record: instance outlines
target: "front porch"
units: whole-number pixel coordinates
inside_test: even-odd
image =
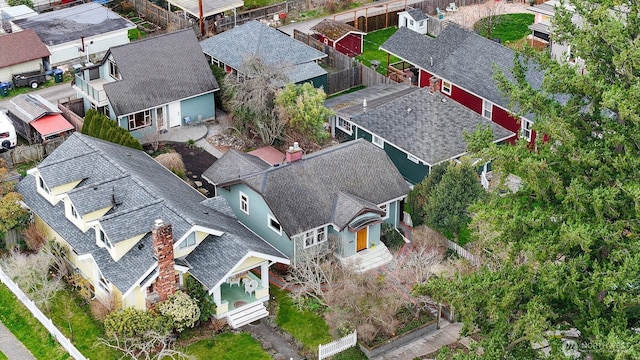
[[[393,260],[393,256],[384,243],[381,242],[373,247],[358,252],[353,255],[347,257],[343,257],[336,253],[334,253],[335,258],[343,265],[352,267],[356,272],[361,273],[383,266]]]
[[[230,326],[235,329],[268,316],[268,312],[263,304],[269,299],[268,275],[263,279],[256,275],[250,272],[238,273],[227,279],[227,282],[220,285],[219,290],[220,297],[218,301],[216,294],[219,292],[214,292],[214,301],[216,304],[216,312],[215,316],[217,319],[226,318]],[[245,285],[252,281],[258,284],[254,291]],[[232,280],[234,276],[238,276],[235,282]]]

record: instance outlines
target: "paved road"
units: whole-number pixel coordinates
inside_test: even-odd
[[[65,100],[69,97],[76,98],[76,91],[72,88],[70,83],[65,83],[58,85],[44,88],[31,92],[32,93],[38,94],[55,105],[56,105],[58,100]],[[0,109],[7,108],[5,104],[9,102],[12,98],[0,98]]]
[[[37,360],[12,333],[0,322],[0,351],[6,355],[9,360]]]

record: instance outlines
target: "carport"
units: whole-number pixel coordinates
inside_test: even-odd
[[[199,19],[201,33],[204,33],[204,18],[228,11],[232,9],[234,16],[234,25],[237,12],[236,9],[244,6],[244,0],[167,0],[168,4],[179,8],[191,15]]]

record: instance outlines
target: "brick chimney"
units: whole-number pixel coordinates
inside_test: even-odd
[[[429,87],[430,93],[434,93],[440,90],[441,83],[441,79],[435,76],[432,76],[429,80]]]
[[[169,224],[164,224],[162,219],[156,220],[152,230],[152,234],[154,254],[157,260],[158,264],[159,275],[155,281],[154,286],[154,290],[158,295],[161,301],[166,300],[168,296],[174,294],[177,289],[174,265],[173,240],[172,226]]]
[[[303,155],[303,151],[302,150],[299,146],[298,142],[294,142],[293,146],[290,146],[286,153],[286,157],[285,159],[287,163],[292,163],[302,159]]]

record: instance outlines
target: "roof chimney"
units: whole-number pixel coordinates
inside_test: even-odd
[[[432,94],[438,91],[439,91],[440,87],[441,79],[435,76],[432,76],[429,80],[429,89]]]
[[[285,157],[286,162],[291,163],[295,162],[302,159],[303,153],[302,149],[299,147],[299,143],[298,142],[294,142],[293,146],[290,146],[286,153],[286,159]]]
[[[165,224],[161,219],[157,219],[152,229],[152,234],[154,254],[158,263],[158,276],[154,284],[154,290],[160,298],[160,302],[166,300],[168,296],[176,292],[176,278],[174,266],[173,238],[172,227],[170,224]]]

